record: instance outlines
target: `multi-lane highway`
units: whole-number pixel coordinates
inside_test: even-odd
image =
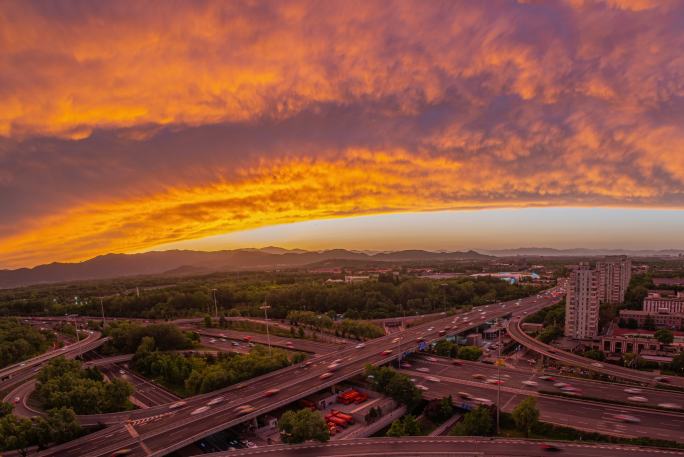
[[[569,385],[567,395],[596,399],[608,402],[623,402],[637,407],[666,405],[663,409],[670,409],[684,413],[684,392],[650,388],[630,384],[623,385],[561,375],[557,373],[506,367],[498,368],[496,366],[477,362],[458,361],[436,356],[421,356],[415,358],[409,372],[420,368],[430,370],[424,374],[444,377],[482,384],[488,379],[495,380],[500,370],[502,386],[536,392],[563,393],[561,383]],[[539,378],[547,374],[553,378],[546,381]]]
[[[320,443],[314,442],[297,445],[281,445],[208,454],[205,457],[245,457],[249,456],[308,457],[334,456],[339,457],[365,457],[369,456],[384,457],[423,457],[427,456],[442,457],[531,457],[550,455],[541,447],[547,443],[531,440],[505,439],[494,439],[471,437],[422,437],[383,438],[368,438]],[[578,442],[556,442],[551,443],[561,450],[560,454],[575,457],[655,457],[683,456],[684,451],[604,444],[594,444]]]
[[[584,369],[593,371],[618,378],[650,384],[657,384],[657,380],[658,374],[653,372],[641,371],[605,363],[599,363],[594,360],[569,352],[561,350],[550,345],[544,343],[526,334],[521,327],[521,319],[514,319],[509,323],[508,332],[511,338],[522,345],[538,353],[568,365],[580,367]],[[684,378],[675,378],[669,379],[672,384],[684,387]]]
[[[461,392],[476,399],[483,398],[495,402],[499,388],[502,411],[510,412],[521,401],[528,396],[536,396],[541,420],[559,425],[571,427],[582,430],[624,437],[648,437],[674,441],[684,441],[681,431],[684,424],[684,414],[677,412],[669,412],[631,406],[616,405],[584,400],[580,398],[563,398],[542,394],[533,386],[521,385],[524,380],[537,382],[538,377],[530,373],[526,377],[513,370],[501,370],[501,377],[504,382],[500,387],[482,380],[478,380],[461,371],[464,367],[457,367],[435,363],[416,362],[412,368],[401,371],[414,378],[418,384],[429,389],[422,394],[425,399],[436,399],[451,395],[455,402],[464,403],[475,406],[479,401],[467,400],[462,398]],[[485,374],[491,380],[496,379],[496,370],[472,370],[473,374]],[[640,423],[630,423],[620,419],[620,415],[627,415],[638,419]],[[572,385],[589,389],[591,382],[578,383],[573,380]],[[626,386],[614,385],[617,398]],[[547,382],[540,381],[542,387],[547,388]],[[428,367],[430,372],[417,371]],[[556,390],[551,383],[549,390]]]
[[[334,352],[344,347],[344,345],[340,344],[295,338],[286,338],[274,335],[268,336],[264,334],[225,329],[207,329],[203,328],[196,331],[201,335],[216,339],[224,339],[244,343],[248,340],[257,343],[265,345],[269,344],[269,338],[271,346],[305,352],[321,354]]]
[[[351,346],[333,353],[314,357],[310,366],[299,365],[213,393],[188,399],[186,404],[176,409],[151,408],[131,415],[135,422],[123,426],[111,427],[73,442],[45,451],[41,455],[78,456],[104,456],[122,448],[132,449],[131,455],[164,455],[194,442],[203,437],[238,424],[312,394],[363,372],[365,364],[385,364],[398,357],[399,352],[415,349],[418,336],[430,342],[441,338],[440,331],[444,330],[448,334],[460,333],[480,325],[491,319],[511,313],[519,315],[527,314],[557,302],[557,298],[545,295],[483,306],[456,317],[447,316],[434,321],[418,325],[392,335],[370,341],[361,347]],[[329,371],[328,367],[335,359],[339,359],[338,370],[330,377],[324,380],[319,377]],[[244,415],[237,412],[236,406],[251,405],[255,410]],[[282,390],[272,397],[264,398],[264,392],[271,387],[277,387]],[[207,405],[209,399],[223,397],[221,401],[200,412],[196,409]],[[393,351],[382,355],[382,351]]]
[[[98,347],[105,342],[108,338],[101,338],[100,332],[90,332],[83,340],[40,355],[20,363],[7,367],[0,371],[0,391],[6,390],[33,377],[43,364],[55,357],[63,356],[67,358],[74,358]]]

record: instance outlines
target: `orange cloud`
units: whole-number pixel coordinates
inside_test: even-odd
[[[301,1],[263,3],[206,1],[153,4],[138,1],[72,3],[8,1],[0,3],[0,241],[0,265],[17,266],[51,260],[78,260],[100,253],[141,250],[171,242],[279,223],[373,213],[512,206],[593,205],[684,207],[684,39],[682,2],[573,0],[554,2],[516,1],[427,3],[418,1]]]

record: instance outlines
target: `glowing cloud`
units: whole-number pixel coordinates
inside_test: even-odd
[[[178,241],[280,223],[349,215],[451,209],[534,206],[635,206],[683,208],[684,202],[684,6],[681,2],[568,0],[553,2],[516,1],[431,3],[407,1],[320,2],[290,1],[264,3],[242,2],[2,2],[0,12],[0,267],[29,265],[49,260],[75,260],[110,251],[127,252]]]

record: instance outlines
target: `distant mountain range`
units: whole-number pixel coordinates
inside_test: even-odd
[[[268,247],[261,249],[246,249],[215,251],[211,252],[183,250],[155,251],[137,254],[108,254],[78,263],[54,263],[37,266],[33,268],[23,268],[12,270],[0,270],[0,288],[9,288],[35,284],[111,278],[127,276],[164,274],[181,276],[242,269],[265,269],[299,267],[331,260],[385,262],[412,261],[435,261],[477,259],[486,259],[491,257],[472,251],[462,252],[433,252],[421,250],[408,250],[388,252],[368,253],[339,249],[320,251],[291,250],[275,247]]]
[[[559,249],[539,247],[527,247],[522,248],[495,250],[477,250],[482,253],[498,257],[523,256],[548,256],[563,257],[594,256],[625,255],[635,257],[646,257],[677,256],[684,255],[684,250],[673,249],[659,250],[639,250],[617,249],[595,249],[585,248]]]

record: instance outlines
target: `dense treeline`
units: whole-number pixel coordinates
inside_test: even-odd
[[[362,340],[377,338],[384,335],[385,333],[383,328],[370,322],[347,319],[340,321],[334,321],[330,316],[309,311],[304,311],[294,310],[288,312],[286,318],[292,326],[298,326],[303,325],[318,331],[326,330],[339,336],[346,338],[350,338]]]
[[[338,283],[326,284],[327,275],[298,272],[268,273],[216,274],[202,277],[188,278],[158,280],[147,287],[134,288],[132,279],[25,288],[0,292],[0,315],[63,315],[67,313],[100,316],[100,301],[98,297],[102,296],[106,315],[119,317],[174,318],[200,315],[211,311],[214,305],[212,289],[216,288],[216,299],[220,314],[228,314],[237,308],[243,315],[260,316],[264,313],[259,308],[265,301],[272,307],[269,313],[273,318],[285,318],[290,310],[307,310],[322,314],[342,314],[349,319],[368,319],[409,314],[422,314],[470,304],[477,305],[499,300],[516,299],[533,293],[538,289],[525,285],[512,285],[495,278],[483,277],[464,277],[440,281],[421,279],[411,276],[381,276],[379,280],[353,284]],[[146,284],[145,280],[138,280],[137,285]]]
[[[161,324],[141,325],[126,321],[118,321],[109,323],[104,334],[112,339],[105,346],[103,351],[110,354],[114,353],[127,354],[135,352],[138,348],[145,337],[150,337],[154,339],[156,349],[163,351],[189,349],[193,347],[193,339],[196,334],[183,332],[176,326],[172,324]]]
[[[133,369],[145,376],[154,379],[183,396],[209,392],[288,366],[293,363],[299,363],[304,359],[304,355],[299,353],[289,356],[287,352],[274,348],[270,357],[267,349],[261,346],[253,347],[249,354],[220,353],[217,357],[205,355],[184,355],[176,353],[168,353],[158,352],[153,338],[145,337],[130,364]]]
[[[53,342],[55,338],[53,332],[42,332],[29,325],[22,323],[15,319],[0,319],[0,368],[28,359],[47,350]]]
[[[33,446],[38,446],[41,450],[51,444],[56,444],[72,440],[81,434],[81,429],[73,410],[66,408],[51,409],[45,417],[37,417],[30,419],[23,419],[12,415],[13,406],[9,403],[0,403],[0,451],[17,450],[21,456],[28,455],[28,449]]]
[[[132,407],[128,399],[133,390],[129,383],[119,379],[115,379],[107,383],[97,368],[83,368],[80,362],[59,357],[50,361],[39,373],[36,386],[36,394],[44,409],[61,408],[61,407],[73,409],[77,414],[90,414],[116,412],[128,409]]]

